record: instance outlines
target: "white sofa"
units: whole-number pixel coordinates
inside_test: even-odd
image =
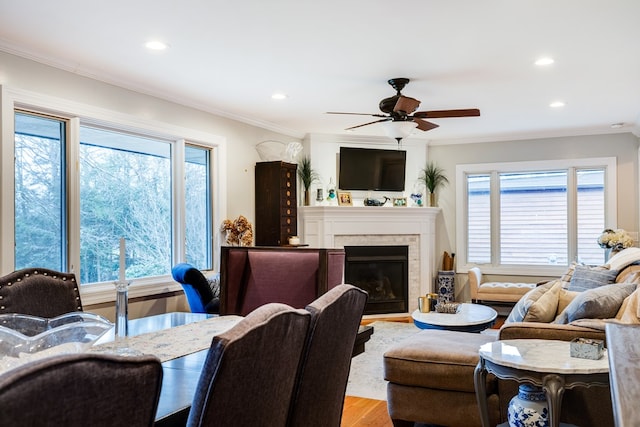
[[[536,286],[536,283],[499,282],[483,282],[483,275],[480,267],[471,267],[468,272],[468,276],[471,298],[473,302],[498,302],[515,303],[525,294]]]

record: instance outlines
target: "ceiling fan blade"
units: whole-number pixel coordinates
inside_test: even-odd
[[[413,116],[417,118],[424,118],[429,119],[440,118],[463,117],[467,117],[480,116],[480,112],[479,109],[458,109],[454,110],[446,110],[426,111],[416,112]]]
[[[347,128],[344,130],[351,130],[365,126],[381,122],[383,122],[391,120],[391,118],[389,117],[387,118],[359,125]]]
[[[436,128],[440,126],[437,124],[416,118],[414,116],[413,121],[417,124],[417,128],[423,131],[428,131]]]
[[[407,97],[400,95],[394,107],[393,112],[401,112],[405,114],[411,114],[417,109],[420,104],[419,100],[413,98]]]
[[[342,112],[326,112],[326,114],[331,114],[350,115],[363,115],[377,117],[388,117],[388,116],[383,114],[369,113],[362,113]]]

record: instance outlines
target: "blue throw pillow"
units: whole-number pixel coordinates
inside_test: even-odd
[[[568,291],[582,292],[587,290],[614,283],[618,274],[618,270],[611,270],[600,267],[592,267],[581,265],[577,265],[569,283]]]
[[[615,284],[605,285],[582,292],[575,297],[572,301],[557,317],[553,323],[564,324],[572,322],[579,319],[607,319],[615,317],[625,298],[636,290],[636,283],[613,283]]]

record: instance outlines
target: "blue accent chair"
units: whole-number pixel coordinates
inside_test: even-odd
[[[172,269],[172,273],[173,279],[181,284],[187,299],[191,312],[196,313],[200,313],[219,314],[219,307],[220,303],[219,298],[215,297],[209,283],[203,273],[192,265],[187,263],[182,263],[175,265]]]

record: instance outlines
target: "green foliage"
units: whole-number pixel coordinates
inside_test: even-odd
[[[319,175],[312,169],[310,157],[305,156],[301,159],[297,172],[298,176],[302,181],[304,187],[307,192],[312,184],[313,183],[319,180]]]
[[[419,180],[423,182],[430,193],[434,193],[439,188],[449,183],[448,179],[444,173],[443,169],[436,166],[433,162],[429,162],[426,167],[422,169],[419,176]]]

